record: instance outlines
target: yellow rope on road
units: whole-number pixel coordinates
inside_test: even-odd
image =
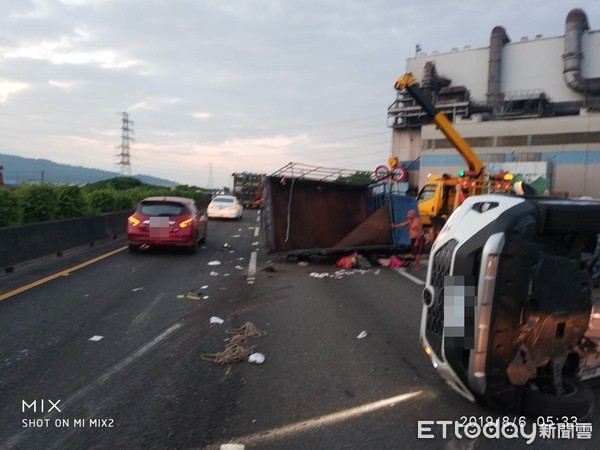
[[[246,337],[253,337],[251,336],[260,337],[267,336],[267,332],[259,329],[251,322],[246,322],[242,327],[235,329],[229,328],[231,329],[226,330],[226,334],[242,335]]]
[[[226,334],[234,334],[231,338],[225,339],[226,345],[224,351],[214,354],[205,354],[201,356],[201,359],[226,365],[235,364],[241,361],[252,353],[257,345],[249,346],[246,338],[252,336],[259,337],[266,336],[267,332],[260,330],[251,322],[246,322],[243,326],[237,329],[230,329],[226,330]]]

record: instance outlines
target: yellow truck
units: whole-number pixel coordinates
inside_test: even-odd
[[[420,191],[418,197],[418,207],[421,220],[424,225],[436,227],[444,221],[465,198],[471,195],[510,190],[510,174],[500,172],[492,177],[487,176],[484,164],[477,156],[465,139],[460,136],[447,117],[441,112],[437,110],[425,96],[412,73],[407,73],[397,79],[395,83],[395,88],[400,91],[405,90],[409,92],[446,137],[466,162],[468,169],[460,172],[456,175],[444,174],[432,175]]]

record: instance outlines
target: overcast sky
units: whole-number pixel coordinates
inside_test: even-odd
[[[209,187],[229,186],[234,170],[270,173],[290,162],[369,171],[388,160],[392,132],[386,125],[386,110],[395,99],[394,80],[405,71],[407,58],[414,57],[417,42],[425,52],[447,52],[456,47],[487,47],[493,26],[503,25],[512,41],[538,34],[548,37],[564,35],[566,14],[575,7],[585,10],[592,30],[600,30],[600,0],[422,0],[418,1],[378,0],[0,0],[0,152],[119,172],[117,148],[121,143],[121,113],[127,111],[134,122],[135,140],[131,146],[132,172],[153,175],[181,183]]]

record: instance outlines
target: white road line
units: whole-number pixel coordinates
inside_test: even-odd
[[[98,383],[101,384],[105,383],[109,378],[120,371],[132,362],[147,352],[153,347],[182,326],[182,324],[178,322],[173,325],[139,349],[134,353],[120,362],[111,369],[106,372],[98,379]]]
[[[419,285],[425,285],[425,282],[419,278],[409,273],[404,269],[397,269],[396,272],[401,275]]]
[[[105,383],[111,377],[116,374],[138,358],[149,351],[153,347],[175,331],[183,326],[179,321],[173,325],[129,356],[124,359],[107,371],[100,377],[84,386],[67,399],[61,402],[61,407],[67,406],[86,394],[93,389]],[[28,429],[26,429],[10,437],[4,444],[0,445],[0,448],[11,448],[17,445],[24,437]],[[44,417],[44,419],[53,417],[55,413],[49,412]]]
[[[257,259],[257,253],[258,252],[254,251],[251,253],[248,271],[247,283],[249,284],[253,284],[255,280],[256,273]]]
[[[259,229],[257,226],[254,230],[254,237],[258,237],[259,233]]]

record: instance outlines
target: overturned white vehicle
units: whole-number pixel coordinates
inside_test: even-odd
[[[498,410],[537,416],[575,416],[580,419],[589,418],[593,410],[593,394],[583,381],[600,376],[600,295],[597,288],[600,263],[598,236],[600,232],[600,201],[541,198],[526,198],[503,195],[483,195],[468,198],[451,216],[432,247],[423,299],[424,304],[421,327],[421,342],[439,373],[448,384],[468,399]]]

